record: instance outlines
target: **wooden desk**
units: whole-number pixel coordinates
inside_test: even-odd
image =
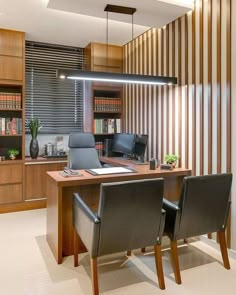
[[[160,170],[161,169],[149,170],[149,165],[135,165],[130,162],[132,161],[120,161],[108,159],[104,157],[102,161],[111,163],[124,166],[129,166],[135,169],[138,173],[117,174],[94,176],[81,169],[80,171],[84,176],[76,177],[64,178],[56,171],[47,172],[47,230],[46,235],[48,243],[58,264],[62,263],[63,256],[73,255],[73,235],[72,212],[72,197],[74,192],[78,192],[88,204],[91,207],[95,210],[97,210],[100,186],[101,183],[106,182],[112,182],[129,180],[155,178],[164,177],[164,191],[165,197],[171,200],[177,200],[180,192],[182,180],[183,177],[191,174],[191,170],[187,169],[177,168],[172,171]],[[81,247],[78,251],[82,252],[86,251],[85,247]]]

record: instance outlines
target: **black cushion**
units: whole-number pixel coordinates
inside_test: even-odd
[[[209,233],[221,231],[225,229],[227,221],[230,205],[230,194],[232,179],[232,173],[227,173],[223,174],[184,177],[180,198],[178,204],[174,204],[170,205],[165,199],[163,207],[166,211],[166,220],[165,231],[173,240],[191,237]]]
[[[164,227],[165,213],[162,209],[163,193],[163,179],[149,179],[147,180],[137,180],[131,181],[101,184],[99,208],[97,213],[93,213],[79,196],[78,194],[74,194],[73,208],[74,215],[73,219],[74,225],[81,239],[86,246],[92,257],[95,257],[107,254],[155,245],[161,242],[162,235]]]

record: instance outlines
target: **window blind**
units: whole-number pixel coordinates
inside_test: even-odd
[[[37,118],[41,120],[43,127],[40,131],[41,134],[62,134],[74,132],[83,131],[83,81],[63,80],[56,77],[57,69],[82,69],[83,67],[84,52],[83,48],[78,48],[54,45],[28,41],[26,41],[26,49],[25,53],[26,67],[26,119]]]

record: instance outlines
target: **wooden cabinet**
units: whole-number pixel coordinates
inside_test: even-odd
[[[6,204],[10,203],[21,202],[23,198],[23,192],[22,194],[23,184],[23,164],[21,163],[15,163],[11,165],[7,163],[1,163],[0,166],[0,204]]]
[[[105,139],[112,139],[115,132],[122,132],[122,109],[123,85],[118,83],[100,83],[96,82],[90,83],[86,83],[84,107],[86,111],[85,116],[85,132],[94,132],[96,143],[96,147],[100,156],[103,155]],[[87,70],[94,71],[122,73],[123,69],[123,47],[109,44],[99,43],[90,43],[85,49],[85,64]]]
[[[24,123],[25,118],[24,111],[24,102],[25,80],[24,76],[25,70],[25,56],[24,52],[25,44],[25,34],[22,32],[0,29],[0,161],[0,204],[9,204],[23,201],[23,171],[24,167],[23,163],[24,159],[25,134]],[[8,153],[9,149],[17,149],[19,153],[17,156],[16,160],[10,160]]]
[[[0,72],[0,84],[24,84],[24,69],[25,63],[24,65],[25,52],[24,54],[25,48],[25,33],[15,31],[0,29],[0,65],[1,63]]]
[[[30,164],[28,163],[25,168],[25,199],[28,200],[46,198],[46,172],[49,171],[57,171],[62,170],[66,166],[66,162],[60,163],[58,163],[54,162],[56,163],[36,163]]]
[[[123,69],[123,47],[114,45],[99,43],[91,43],[85,48],[85,52],[86,68],[89,70],[93,71],[112,72],[121,73]]]

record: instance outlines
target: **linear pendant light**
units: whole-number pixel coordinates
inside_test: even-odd
[[[151,85],[168,85],[177,84],[177,77],[159,76],[150,75],[130,74],[123,73],[103,72],[92,71],[74,70],[65,70],[61,69],[57,71],[57,76],[62,79],[82,80],[107,82],[118,83],[144,84]],[[133,15],[136,10],[135,8],[121,6],[113,5],[108,4],[104,9],[107,13],[107,24],[108,22],[108,12],[127,14],[132,15],[132,40],[133,38]],[[107,26],[107,52],[108,50],[108,24]]]

